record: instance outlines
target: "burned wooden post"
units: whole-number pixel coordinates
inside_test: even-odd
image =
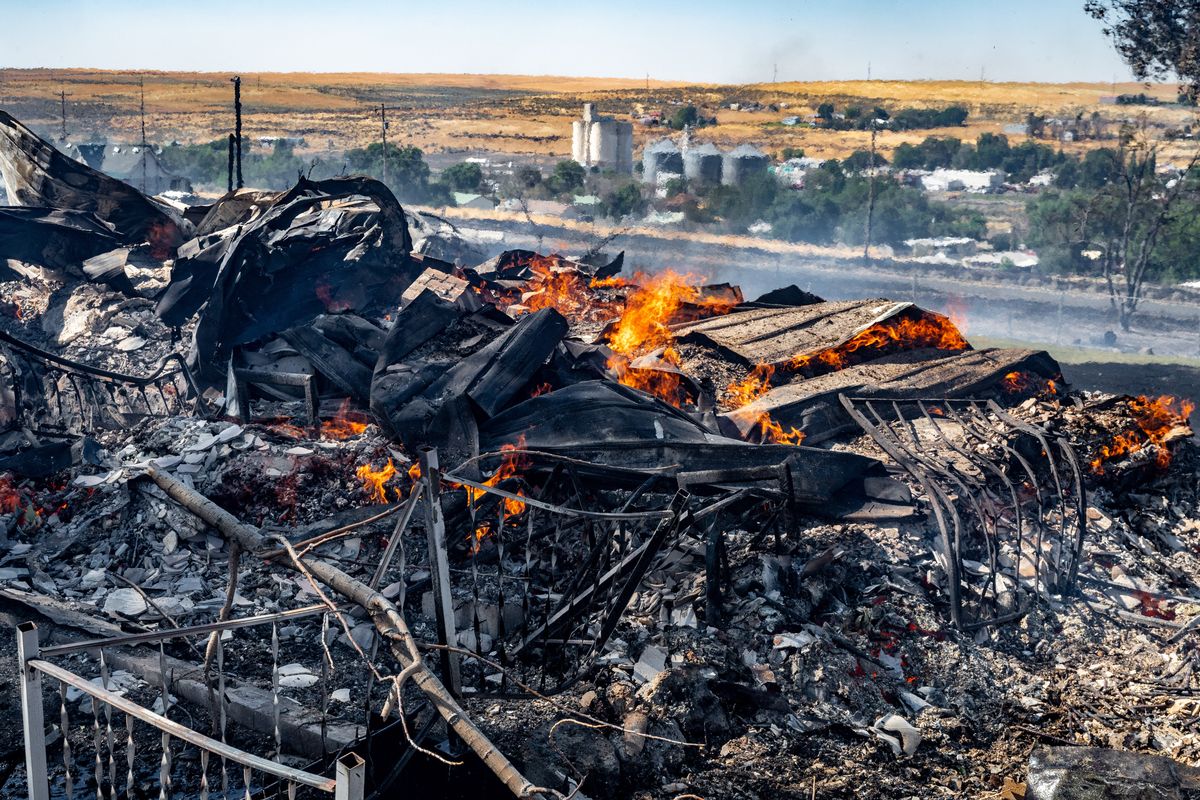
[[[61,115],[61,120],[60,141],[65,143],[67,140],[66,113],[66,104],[65,100],[67,96],[65,90],[60,91]]]
[[[231,133],[228,137],[227,183],[227,188],[230,193],[234,190],[234,167],[236,143],[235,135]]]
[[[383,159],[382,166],[382,182],[387,185],[388,177],[388,160],[386,106],[381,102],[380,108],[382,155]]]
[[[422,448],[420,455],[421,478],[425,503],[425,526],[428,540],[429,564],[438,634],[440,644],[452,647],[458,645],[450,578],[444,519],[439,496],[440,473],[437,452],[435,448]],[[442,648],[440,657],[446,686],[455,697],[461,697],[461,675],[458,655]]]
[[[242,164],[242,114],[241,91],[241,76],[234,76],[231,80],[234,86],[235,131],[236,179],[236,188],[240,189],[244,187]]]

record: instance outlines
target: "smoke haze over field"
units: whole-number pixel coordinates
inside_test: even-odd
[[[625,77],[728,83],[769,82],[778,68],[778,80],[828,80],[866,77],[869,62],[872,77],[886,79],[976,79],[1049,82],[1127,80],[1130,74],[1079,0],[1010,0],[1004,3],[955,0],[844,0],[834,3],[769,0],[640,3],[618,0],[599,6],[520,0],[506,3],[460,0],[452,7],[371,0],[332,3],[309,0],[145,4],[122,0],[99,3],[88,0],[0,0],[8,35],[0,66],[196,70],[435,72]]]

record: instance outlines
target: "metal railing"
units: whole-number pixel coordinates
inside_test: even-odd
[[[159,764],[159,799],[167,800],[172,790],[172,739],[193,746],[200,752],[200,784],[187,790],[204,800],[215,794],[208,781],[209,759],[214,756],[221,760],[221,797],[234,797],[227,775],[227,764],[240,765],[242,772],[241,796],[248,800],[252,797],[252,773],[268,776],[286,787],[288,800],[294,800],[298,786],[334,795],[335,800],[363,800],[366,763],[353,751],[336,760],[336,776],[331,778],[298,769],[253,754],[189,728],[167,717],[170,701],[165,668],[162,673],[163,713],[150,710],[109,688],[110,677],[104,657],[104,647],[165,640],[300,616],[325,610],[319,605],[282,614],[109,639],[100,639],[40,649],[37,626],[29,621],[18,626],[17,636],[27,784],[29,800],[51,799],[42,676],[57,681],[60,688],[60,730],[63,740],[64,795],[72,800],[77,766],[71,738],[71,725],[67,704],[67,686],[91,698],[95,793],[97,800],[104,800],[106,783],[108,800],[115,800],[121,787],[127,797],[134,797],[138,771],[135,720],[160,732],[162,751]],[[101,685],[49,661],[45,657],[66,655],[99,649],[101,656]],[[118,786],[118,738],[113,725],[113,711],[124,714],[125,787]],[[220,692],[222,740],[224,736],[225,693],[223,684]]]
[[[924,496],[941,535],[936,551],[946,578],[945,587],[952,623],[965,631],[1010,622],[1023,617],[1034,605],[1073,592],[1087,528],[1085,491],[1078,457],[1065,437],[1014,417],[993,400],[945,399],[879,400],[838,395],[845,411],[912,479]]]
[[[182,356],[175,354],[167,355],[149,375],[137,376],[106,370],[59,356],[34,346],[0,330],[0,377],[6,385],[0,387],[0,395],[10,394],[16,417],[34,430],[67,433],[78,433],[101,429],[120,429],[141,418],[196,412],[204,413],[203,402],[192,376]]]
[[[630,491],[617,511],[584,510],[586,491],[567,469],[551,469],[536,491],[520,476],[498,485],[439,471],[436,450],[422,451],[419,492],[424,505],[433,609],[440,645],[458,649],[441,651],[442,678],[456,695],[465,690],[488,696],[529,697],[529,687],[541,694],[559,693],[579,678],[600,655],[648,571],[689,532],[694,520],[686,491],[677,491],[667,508],[633,509],[647,487]],[[515,451],[501,457],[528,457]]]

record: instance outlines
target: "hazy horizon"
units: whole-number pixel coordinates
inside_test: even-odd
[[[1099,83],[1132,81],[1131,74],[1097,24],[1084,13],[1082,0],[1010,0],[1006,5],[928,0],[845,0],[839,4],[750,0],[730,8],[713,0],[658,2],[651,7],[628,0],[611,0],[602,15],[562,4],[517,0],[501,6],[481,0],[460,0],[450,13],[429,7],[405,8],[375,0],[331,4],[309,0],[241,4],[228,0],[211,0],[203,6],[176,4],[152,8],[129,1],[48,0],[34,3],[0,0],[9,32],[0,67],[21,68],[233,72],[423,73],[618,78],[725,84],[866,79],[893,80],[986,80],[992,82]]]

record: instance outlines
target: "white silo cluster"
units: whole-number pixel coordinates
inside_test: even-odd
[[[592,103],[585,103],[582,118],[575,120],[572,125],[572,159],[587,168],[610,169],[621,174],[631,174],[633,165],[632,124],[596,114]]]
[[[737,186],[743,184],[750,175],[766,173],[771,161],[770,157],[753,146],[745,145],[723,152],[713,143],[691,144],[685,132],[681,148],[669,139],[662,139],[647,146],[643,152],[643,181],[659,188],[674,178],[684,177],[692,188],[721,184]]]

